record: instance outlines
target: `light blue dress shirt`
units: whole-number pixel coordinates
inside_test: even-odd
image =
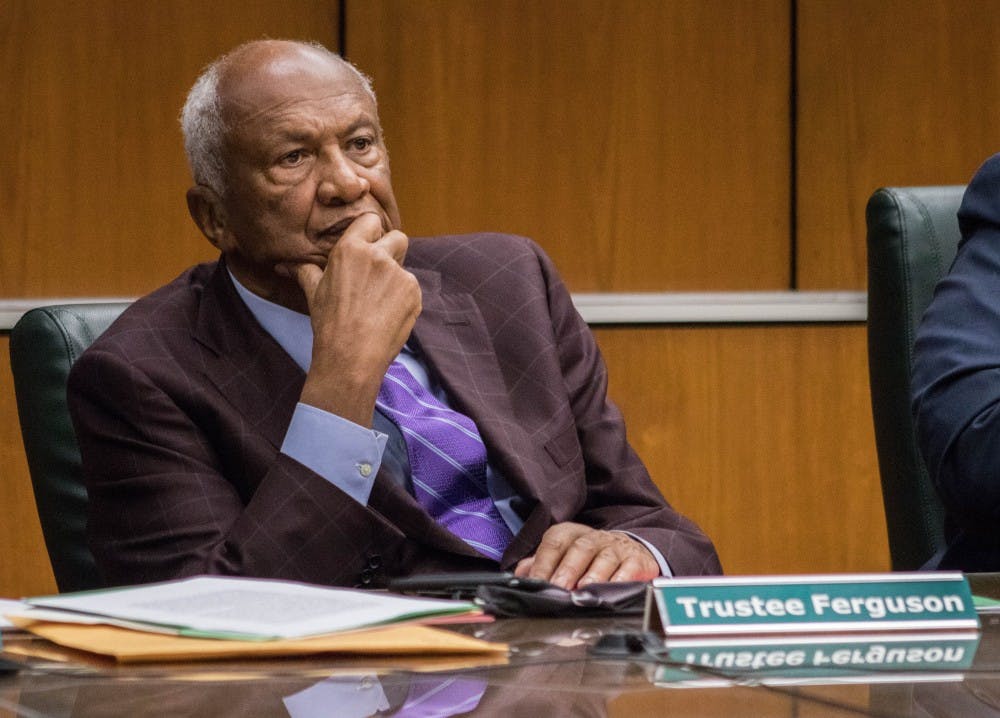
[[[366,506],[385,451],[388,436],[380,431],[363,427],[336,415],[313,406],[298,402],[282,444],[281,451],[332,483],[360,504]],[[230,272],[230,277],[239,295],[258,322],[275,340],[304,372],[308,372],[311,365],[313,333],[309,316],[294,311],[258,296],[246,288]],[[516,535],[525,522],[511,505],[518,497],[501,475],[488,464],[487,469],[487,483],[491,498],[511,532]],[[405,345],[396,360],[405,366],[421,385],[448,407],[449,402],[441,387],[434,385],[422,360]],[[656,559],[664,576],[672,575],[668,564],[658,550],[640,537],[624,532],[647,547]],[[316,441],[317,436],[324,437],[323,441]]]

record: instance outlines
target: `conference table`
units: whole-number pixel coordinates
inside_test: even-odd
[[[2,657],[18,661],[21,670],[0,674],[0,716],[48,717],[145,716],[283,716],[294,718],[381,715],[409,718],[452,715],[553,717],[558,716],[734,716],[807,718],[815,716],[1000,716],[1000,615],[982,615],[979,634],[923,636],[919,655],[927,661],[865,667],[827,664],[824,670],[784,666],[751,671],[720,664],[711,668],[684,666],[675,653],[650,649],[651,641],[641,641],[642,617],[508,618],[486,623],[456,624],[446,629],[510,645],[507,656],[387,657],[325,655],[300,658],[155,664],[128,666],[102,660],[15,656],[7,650],[20,645],[43,646],[43,640],[24,633],[5,634]],[[973,579],[973,591],[1000,598],[1000,579],[992,576]],[[871,646],[861,642],[853,655],[871,657]],[[850,654],[849,649],[829,645],[825,655]],[[939,659],[950,653],[959,659],[952,666]]]

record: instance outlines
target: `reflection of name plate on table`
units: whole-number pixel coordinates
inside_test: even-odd
[[[645,618],[646,630],[661,632],[669,638],[675,636],[773,634],[805,634],[835,632],[870,632],[929,630],[975,630],[979,625],[967,579],[960,573],[917,573],[728,577],[656,579],[648,590]]]
[[[669,639],[660,657],[671,664],[658,666],[654,679],[657,684],[671,687],[718,686],[755,682],[774,685],[802,684],[948,681],[962,681],[962,672],[972,665],[979,641],[979,634],[970,632],[930,632],[917,634],[896,633],[880,635],[864,634],[814,636],[806,638],[791,638]]]

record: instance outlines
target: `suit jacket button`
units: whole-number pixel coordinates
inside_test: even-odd
[[[361,580],[362,584],[367,585],[371,583],[374,575],[373,572],[370,568],[364,568],[361,573]]]
[[[382,564],[381,556],[377,554],[374,554],[368,557],[368,567],[373,570],[376,570],[380,568]]]

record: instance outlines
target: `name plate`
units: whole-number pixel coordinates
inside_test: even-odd
[[[913,573],[687,578],[655,579],[648,590],[645,614],[645,629],[673,636],[722,634],[805,633],[948,629],[954,630],[977,629],[979,624],[968,583],[962,573],[926,572]]]

